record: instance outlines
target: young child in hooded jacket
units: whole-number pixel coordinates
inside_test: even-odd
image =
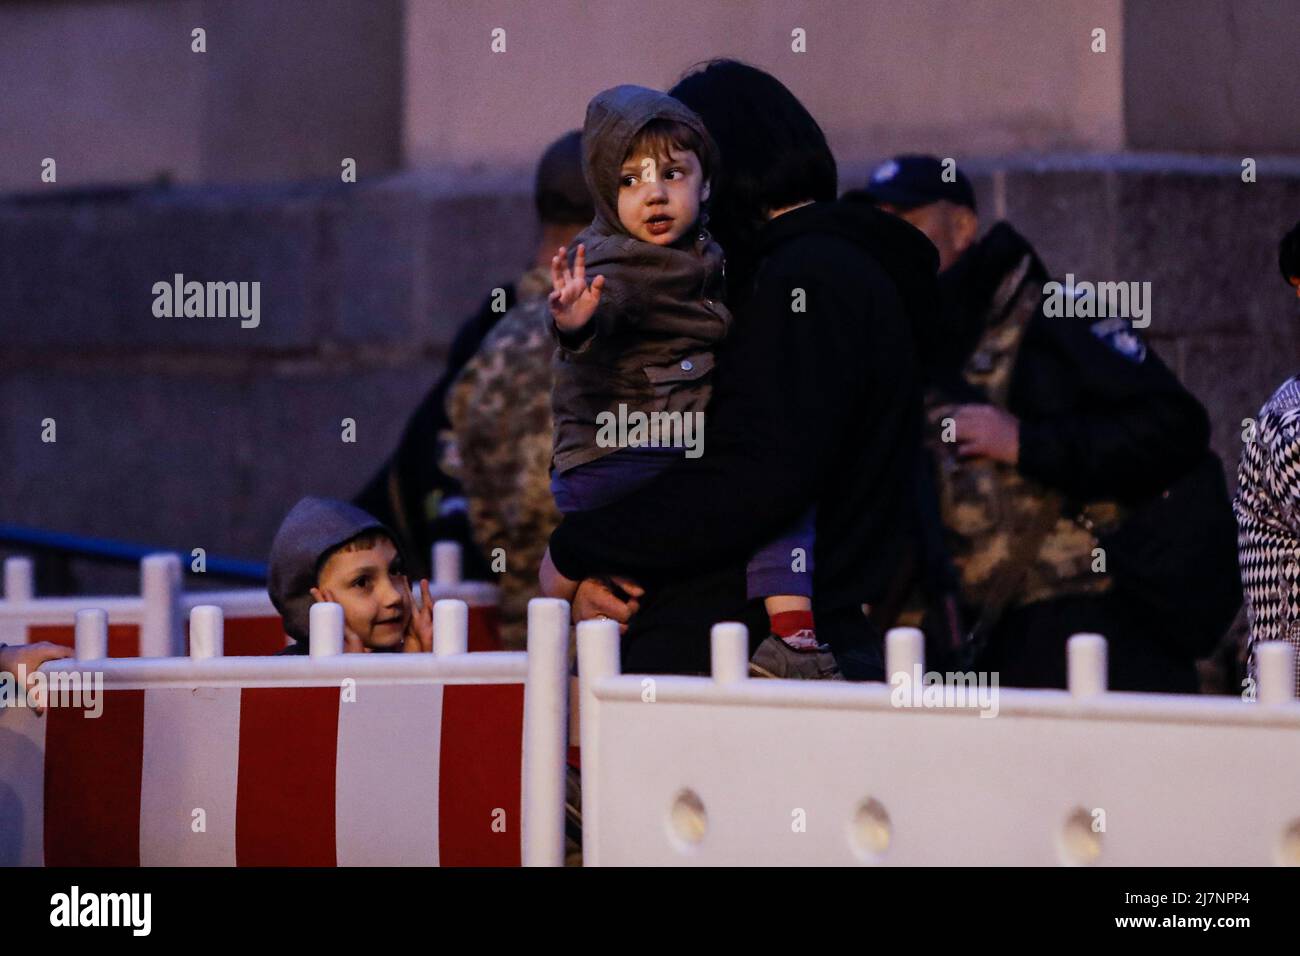
[[[432,647],[432,604],[427,580],[420,581],[422,603],[416,607],[396,536],[373,516],[343,501],[305,496],[287,514],[273,539],[268,570],[268,593],[283,622],[286,634],[295,641],[282,654],[309,654],[310,609],[315,602],[337,602],[344,612],[344,649],[346,653],[431,651]]]
[[[597,211],[594,221],[575,241],[575,252],[562,247],[552,261],[553,288],[549,300],[556,347],[552,401],[555,428],[552,491],[562,514],[593,509],[634,492],[683,456],[698,457],[704,452],[704,423],[717,347],[725,337],[733,318],[724,303],[726,267],[722,250],[705,229],[705,208],[719,160],[716,147],[699,117],[674,97],[642,87],[623,85],[601,92],[589,104],[583,131],[583,171]],[[811,512],[787,533],[758,550],[747,567],[749,599],[764,597],[772,631],[791,650],[830,659],[816,640],[811,608],[813,524]]]

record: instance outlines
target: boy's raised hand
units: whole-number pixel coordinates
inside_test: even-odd
[[[371,649],[365,645],[359,635],[354,632],[348,624],[344,614],[344,653],[370,653]],[[313,587],[310,592],[317,603],[340,603],[330,590]]]
[[[553,289],[548,298],[548,304],[557,327],[564,332],[573,332],[579,330],[589,322],[597,307],[605,280],[604,276],[598,276],[588,287],[585,275],[585,246],[579,243],[572,270],[567,266],[567,249],[562,245],[551,261]]]
[[[421,605],[412,608],[411,621],[404,641],[403,652],[431,652],[433,636],[432,607],[433,603],[429,590],[429,581],[423,578],[420,582],[421,596]]]

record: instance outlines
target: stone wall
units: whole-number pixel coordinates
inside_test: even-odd
[[[407,416],[441,371],[451,335],[491,288],[514,278],[532,258],[536,235],[527,187],[513,176],[456,177],[408,174],[352,185],[114,191],[91,195],[0,200],[0,459],[0,521],[263,561],[279,518],[302,493],[349,496],[366,481],[397,440]],[[1260,162],[1258,183],[1244,184],[1234,162],[1163,157],[1064,157],[972,163],[985,225],[1003,214],[1035,243],[1051,271],[1085,279],[1152,281],[1151,340],[1213,414],[1215,445],[1231,473],[1239,456],[1241,426],[1300,359],[1300,310],[1276,270],[1278,237],[1300,214],[1300,162]],[[261,325],[245,330],[235,318],[156,318],[151,287],[178,274],[197,281],[260,281]],[[90,576],[97,586],[134,589],[135,574],[126,570]],[[860,185],[868,166],[845,167],[842,186]],[[343,418],[356,419],[356,443],[340,441]],[[56,420],[57,442],[40,441],[45,418]]]
[[[737,57],[773,71],[808,105],[840,155],[870,155],[904,148],[937,150],[956,157],[1030,150],[1123,149],[1123,0],[1060,0],[1025,17],[1020,0],[855,0],[700,2],[693,0],[543,0],[274,0],[27,0],[0,5],[0,128],[20,135],[0,137],[0,191],[52,191],[102,183],[141,183],[164,177],[181,184],[289,181],[337,174],[343,157],[355,158],[363,177],[404,168],[530,167],[547,143],[581,122],[586,103],[598,90],[623,82],[666,87],[695,62],[718,56]],[[58,161],[57,183],[41,182],[41,162],[48,157]],[[1107,30],[1107,52],[1091,52],[1091,30]],[[206,52],[193,51],[191,32],[206,30]],[[503,30],[504,50],[493,51],[494,30]]]
[[[715,57],[736,57],[771,72],[790,88],[821,124],[837,156],[863,157],[905,150],[937,151],[946,156],[996,155],[1025,150],[1116,150],[1124,147],[1124,5],[1122,0],[1056,0],[1027,7],[1021,0],[746,0],[742,2],[567,0],[521,3],[511,0],[407,0],[403,140],[407,165],[530,163],[551,138],[580,123],[586,103],[598,90],[624,82],[668,89],[693,64]],[[1106,52],[1093,53],[1090,41],[1095,28],[1106,30]],[[494,30],[502,30],[503,52],[491,49]],[[802,31],[803,47],[798,51],[795,31]]]
[[[1275,153],[1300,154],[1300,122],[1296,121],[1297,66],[1296,36],[1299,8],[1284,0],[1180,0],[1175,5],[1161,0],[1126,0],[1123,13],[1123,87],[1125,142],[1128,148],[1231,153],[1246,156]]]
[[[404,4],[399,0],[180,0],[162,3],[151,0],[27,0],[0,5],[0,191],[54,191],[91,185],[152,182],[161,178],[175,183],[288,182],[318,176],[338,176],[344,156],[355,159],[361,176],[400,168]],[[57,162],[57,181],[42,182],[42,161],[48,157]],[[205,52],[194,52],[192,30],[205,30]]]
[[[396,442],[407,416],[440,373],[452,334],[492,287],[513,280],[531,260],[536,240],[531,199],[514,181],[446,182],[397,177],[373,185],[217,190],[150,190],[32,202],[0,202],[0,431],[0,521],[263,560],[279,518],[305,493],[348,497],[366,481]],[[257,328],[242,328],[238,318],[155,318],[152,287],[180,272],[187,280],[261,282],[261,319]],[[41,443],[41,421],[55,419],[57,442]],[[343,418],[356,421],[356,443],[341,442]],[[126,572],[107,576],[131,590],[135,576]]]

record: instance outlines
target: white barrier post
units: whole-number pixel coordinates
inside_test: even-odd
[[[434,578],[433,583],[439,585],[453,585],[460,584],[462,580],[462,557],[460,545],[454,541],[438,541],[433,544],[433,570]]]
[[[1291,644],[1285,641],[1265,641],[1257,645],[1255,649],[1258,673],[1257,701],[1261,704],[1268,705],[1287,703],[1294,699],[1294,649]]]
[[[222,609],[214,605],[198,605],[191,609],[189,634],[191,660],[199,660],[222,657],[224,652],[224,621]]]
[[[594,813],[587,813],[586,808],[599,806],[596,794],[598,775],[595,768],[598,757],[599,716],[592,688],[597,681],[621,673],[619,624],[611,619],[581,621],[577,626],[580,696],[580,733],[582,758],[585,766],[591,768],[583,777],[583,822],[583,866],[599,866],[597,851],[597,821]]]
[[[908,627],[895,627],[888,631],[886,637],[886,682],[892,686],[897,673],[904,673],[906,681],[918,680],[923,684],[925,645],[924,634],[920,629]]]
[[[735,683],[746,680],[749,675],[749,643],[747,627],[743,624],[735,622],[723,622],[713,625],[711,631],[711,678],[717,683]]]
[[[32,561],[25,557],[10,557],[4,561],[4,587],[3,600],[16,602],[32,600],[34,596],[33,579],[33,568]]]
[[[309,656],[314,657],[326,657],[342,654],[344,650],[344,617],[341,605],[331,602],[318,602],[311,606],[309,614]]]
[[[433,654],[440,657],[468,653],[468,606],[466,602],[454,599],[442,599],[434,602],[433,611]]]
[[[1091,633],[1080,633],[1069,638],[1067,644],[1067,681],[1070,694],[1078,699],[1105,694],[1108,688],[1108,657],[1107,642],[1102,635]]]
[[[564,862],[565,784],[569,680],[567,671],[570,611],[568,601],[535,597],[528,604],[527,639],[528,671],[525,692],[523,759],[523,866],[562,866]]]
[[[179,556],[173,553],[147,555],[141,562],[141,590],[143,609],[140,631],[140,657],[149,658],[180,656],[183,651],[183,633],[181,624],[180,599],[181,566]]]
[[[108,657],[108,629],[106,612],[101,609],[84,609],[76,612],[74,634],[75,657],[79,661],[100,660]]]

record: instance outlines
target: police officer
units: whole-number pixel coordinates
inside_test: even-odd
[[[1004,685],[1065,687],[1067,638],[1078,632],[1099,632],[1109,640],[1112,688],[1196,692],[1195,656],[1113,586],[1102,536],[1120,526],[1129,510],[1156,494],[1207,455],[1209,428],[1206,412],[1123,317],[1051,318],[1043,306],[1049,276],[1030,244],[1007,223],[999,222],[981,239],[972,185],[950,161],[908,154],[877,167],[864,190],[849,194],[902,217],[925,233],[940,251],[940,308],[936,323],[918,331],[918,349],[926,381],[930,447],[944,540],[957,573],[959,601],[976,668],[999,671]]]

